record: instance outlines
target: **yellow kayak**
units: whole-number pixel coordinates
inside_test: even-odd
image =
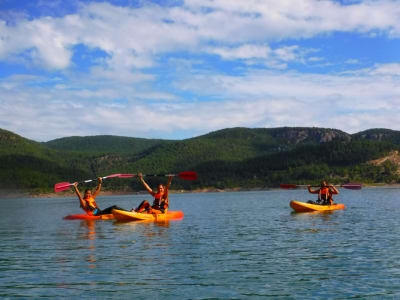
[[[171,220],[175,220],[182,219],[184,215],[182,211],[167,211],[167,213],[154,214],[146,213],[140,213],[133,211],[125,211],[114,209],[113,208],[112,213],[113,214],[115,219],[119,221],[138,221],[157,222]]]
[[[294,211],[299,212],[309,212],[320,211],[320,212],[336,210],[345,208],[345,204],[341,204],[325,205],[314,204],[296,201],[290,201],[290,206]]]

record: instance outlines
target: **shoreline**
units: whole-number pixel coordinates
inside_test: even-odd
[[[220,193],[227,192],[233,192],[256,191],[260,191],[278,189],[280,188],[231,188],[227,189],[207,188],[202,189],[190,190],[170,190],[169,193],[172,194],[198,193],[212,193],[216,192]],[[16,194],[18,195],[30,198],[57,198],[72,197],[76,197],[75,192],[67,191],[67,192],[35,194],[31,194],[27,193],[23,194]],[[145,195],[149,193],[146,191],[106,191],[108,190],[100,192],[99,196],[135,195]]]
[[[76,194],[72,191],[59,192],[33,194],[26,192],[0,191],[0,198],[15,198],[19,197],[28,198],[57,198],[72,197],[76,197]],[[278,190],[282,190],[278,186],[273,188],[229,188],[225,189],[211,188],[205,188],[193,190],[170,190],[171,194],[198,193],[213,193],[236,192],[257,191]],[[147,194],[147,191],[130,191],[124,190],[116,191],[112,191],[102,190],[99,196],[136,195]],[[384,184],[377,183],[373,184],[363,184],[362,188],[400,188],[400,184]]]
[[[18,191],[0,191],[0,198],[19,198],[17,197],[26,198],[55,198],[76,197],[76,193],[71,190],[55,193],[56,192],[32,194],[28,192]],[[202,188],[204,189],[188,190],[170,190],[169,193],[172,194],[197,193],[213,193],[234,192],[255,191],[259,191],[279,189],[280,188],[231,188],[227,189],[209,188]],[[102,190],[99,195],[100,196],[135,195],[145,195],[149,193],[146,191],[129,191],[125,190],[113,191]]]

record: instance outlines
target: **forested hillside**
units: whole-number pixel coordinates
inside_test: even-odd
[[[150,148],[162,144],[171,142],[172,141],[157,139],[152,139],[136,138],[105,135],[101,135],[97,136],[91,136],[79,137],[80,136],[67,137],[53,140],[43,143],[43,145],[51,149],[72,151],[95,153],[109,153],[136,154],[145,151]]]
[[[313,128],[233,128],[220,130],[204,135],[179,141],[143,139],[113,136],[75,137],[64,138],[42,143],[29,140],[8,131],[0,130],[0,190],[20,190],[32,193],[51,192],[55,183],[62,181],[72,182],[116,173],[133,173],[156,174],[175,173],[189,170],[198,172],[200,179],[194,182],[175,179],[173,187],[177,189],[230,188],[260,188],[275,187],[284,182],[301,183],[315,183],[323,179],[338,183],[356,181],[369,183],[380,182],[392,183],[400,181],[396,160],[384,160],[383,164],[369,163],[400,149],[400,132],[386,129],[372,129],[352,135],[335,129]],[[127,189],[134,191],[143,189],[136,180],[112,179],[104,183],[104,189],[115,190]],[[159,178],[148,178],[151,184],[164,180]]]

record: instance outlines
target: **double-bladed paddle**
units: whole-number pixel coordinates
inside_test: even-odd
[[[362,184],[356,183],[347,183],[349,184],[333,185],[335,187],[341,187],[346,189],[359,190],[362,188]],[[301,187],[306,187],[309,185],[305,185],[287,184],[280,184],[280,188],[287,189],[293,189]],[[321,187],[319,186],[311,186],[314,187]]]
[[[177,174],[155,174],[141,175],[144,176],[149,177],[176,176],[182,179],[187,180],[197,180],[198,177],[196,172],[190,171],[184,171],[186,172],[181,172]],[[54,188],[55,192],[58,192],[66,190],[75,183],[64,182],[60,182],[60,183],[55,184]],[[135,177],[138,175],[136,174],[113,174],[107,176],[101,177],[102,179],[119,177],[117,178],[128,178]],[[91,179],[80,182],[78,183],[88,183],[98,179]]]
[[[55,184],[54,188],[55,192],[58,192],[66,190],[71,186],[75,184],[73,183],[65,182],[62,182]],[[127,178],[134,177],[134,175],[132,174],[113,174],[107,176],[101,177],[102,179],[111,178],[116,178],[114,177],[123,178]],[[98,179],[97,178],[95,179],[91,179],[80,182],[78,183],[88,183]]]

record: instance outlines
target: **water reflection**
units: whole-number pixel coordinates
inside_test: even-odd
[[[88,251],[86,261],[90,264],[87,266],[91,269],[97,268],[96,267],[96,261],[97,263],[96,254],[96,221],[94,220],[85,220],[81,222],[81,227],[85,228],[86,230],[84,236],[88,241],[88,247],[86,248],[90,251]]]
[[[76,198],[67,201],[24,199],[16,204],[14,200],[9,203],[3,199],[0,222],[1,298],[35,299],[41,296],[53,299],[63,298],[118,299],[258,299],[370,299],[400,299],[399,275],[400,245],[399,190],[389,191],[366,189],[359,192],[341,192],[341,196],[350,209],[326,214],[291,214],[287,199],[305,197],[299,192],[254,192],[182,194],[174,204],[185,212],[187,220],[167,223],[129,223],[114,225],[114,221],[65,221],[61,217],[68,214],[76,205]],[[113,197],[109,202],[123,203],[124,198]],[[19,214],[20,207],[28,208],[29,213]]]
[[[296,219],[309,218],[317,218],[325,220],[330,220],[335,212],[333,211],[328,211],[322,212],[318,211],[308,212],[293,212],[295,211],[291,212],[291,216]]]
[[[170,231],[170,221],[154,222],[133,221],[127,222],[123,222],[117,221],[113,223],[115,230],[119,232],[114,234],[124,237],[121,241],[120,247],[124,248],[133,243],[140,245],[147,251],[152,248],[165,247],[169,247]]]
[[[338,222],[338,218],[341,213],[336,211],[332,211],[320,212],[316,211],[314,212],[291,212],[290,217],[295,223],[294,232],[298,234],[304,233],[308,233],[315,234],[322,232],[336,232],[340,226],[340,222]]]
[[[114,225],[118,226],[121,225],[129,225],[135,227],[137,223],[138,224],[154,224],[161,227],[167,227],[167,229],[170,225],[170,224],[169,220],[166,220],[162,221],[156,221],[158,222],[150,221],[152,222],[146,221],[116,221],[115,220]]]

